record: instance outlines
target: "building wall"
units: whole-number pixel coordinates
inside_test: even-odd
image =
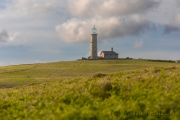
[[[105,59],[118,59],[118,55],[112,54],[107,54],[101,53],[101,55],[100,56]]]
[[[177,60],[174,62],[179,63],[180,63],[180,60]]]
[[[104,53],[101,53],[100,56],[102,58],[104,58]]]
[[[97,34],[91,34],[90,47],[90,59],[98,59],[97,52]]]

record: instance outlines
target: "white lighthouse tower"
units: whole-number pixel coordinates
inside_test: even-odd
[[[96,30],[95,25],[92,29],[91,33],[90,46],[90,59],[98,59],[97,52],[97,37],[98,33],[97,35],[97,28]]]

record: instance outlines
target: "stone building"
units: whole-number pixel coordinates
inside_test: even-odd
[[[118,56],[119,54],[113,51],[113,48],[111,48],[111,51],[101,51],[100,56],[100,58],[107,59],[118,59]]]

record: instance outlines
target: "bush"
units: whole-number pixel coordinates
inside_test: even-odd
[[[94,78],[98,78],[106,76],[107,75],[102,73],[99,73],[95,74],[91,77]]]

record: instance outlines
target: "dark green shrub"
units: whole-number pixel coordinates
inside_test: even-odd
[[[99,73],[95,74],[91,77],[94,78],[98,78],[106,76],[107,75],[102,73]]]

